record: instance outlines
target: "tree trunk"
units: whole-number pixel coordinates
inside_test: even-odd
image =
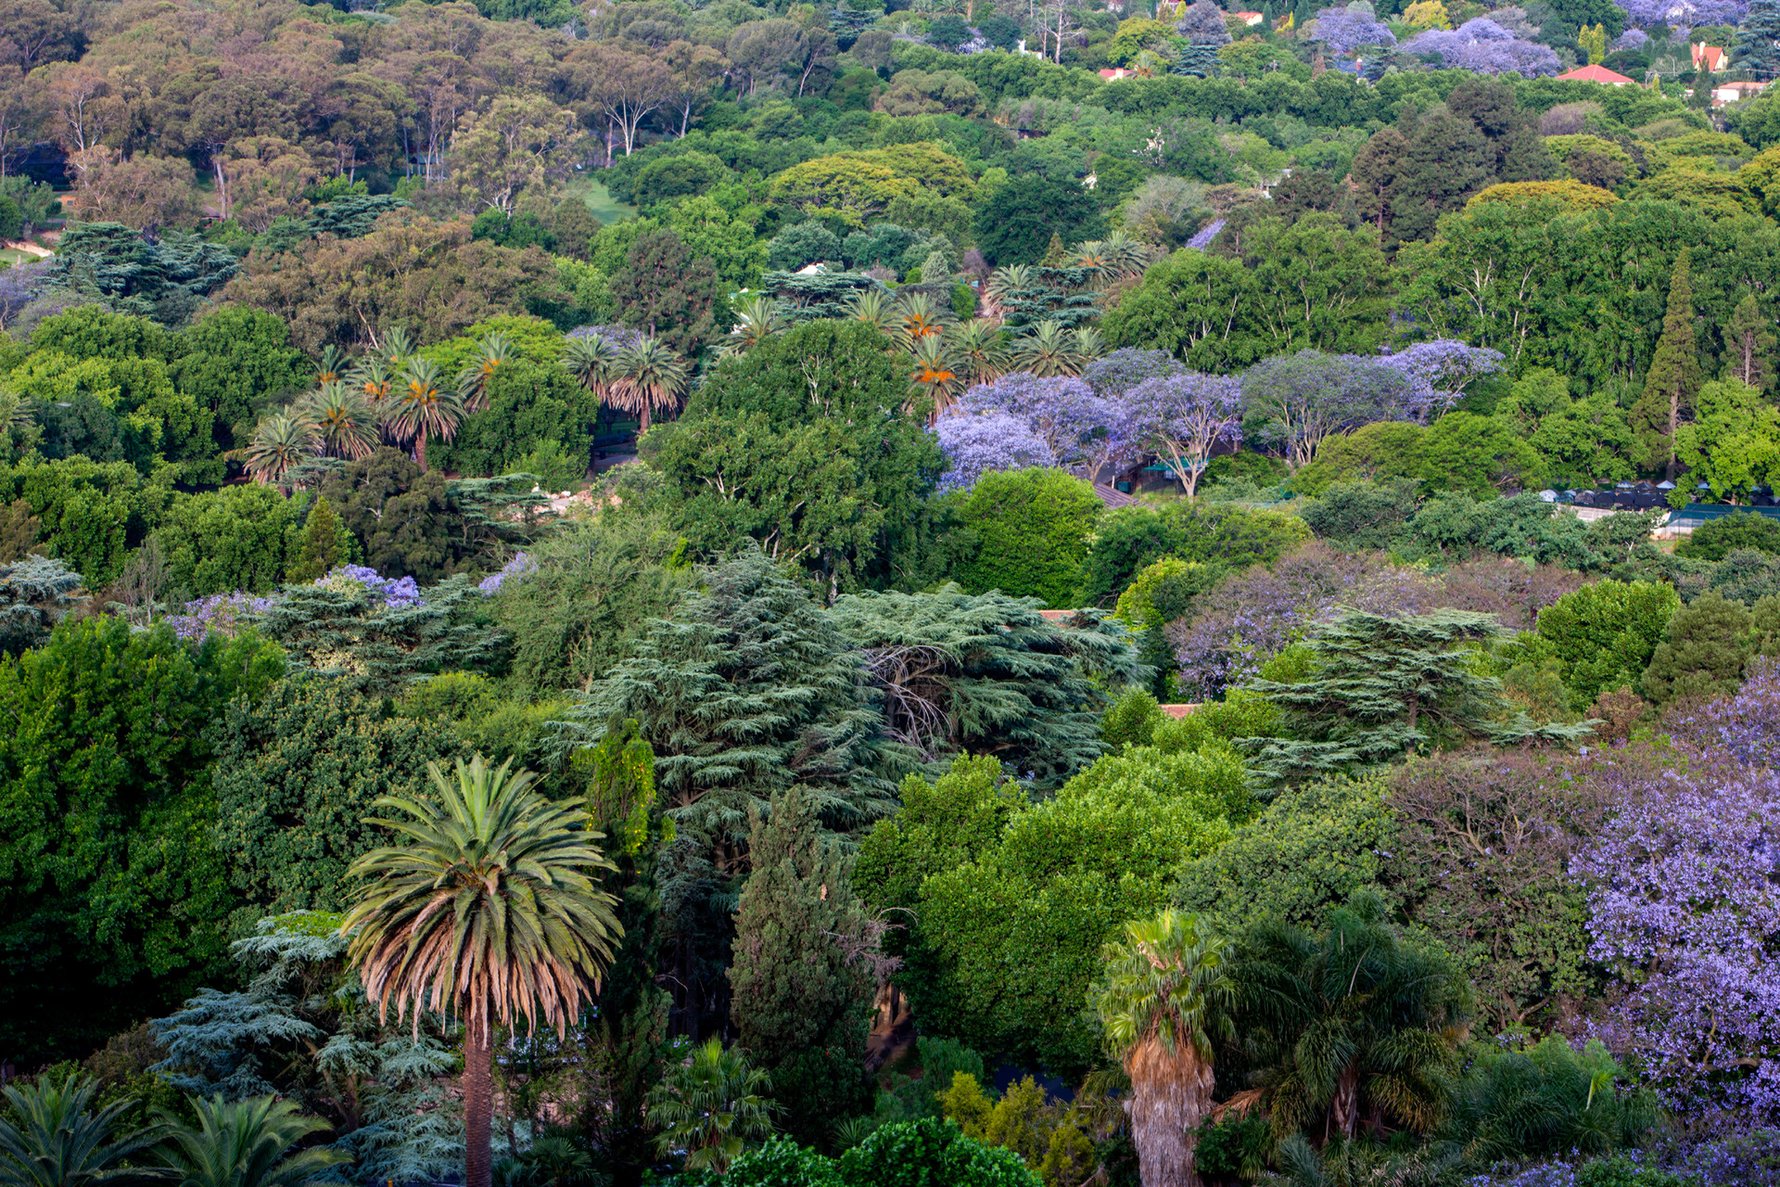
[[[426,447],[426,435],[424,431],[416,435],[414,451],[415,461],[423,472],[427,470]]]
[[[1134,1088],[1128,1107],[1143,1187],[1201,1187],[1194,1165],[1195,1132],[1209,1108],[1214,1085],[1211,1064],[1189,1048],[1178,1047],[1171,1053],[1152,1037],[1141,1042],[1128,1056],[1125,1064]]]
[[[1344,1068],[1339,1079],[1332,1108],[1334,1125],[1341,1135],[1349,1139],[1356,1137],[1358,1121],[1358,1108],[1357,1095],[1359,1076],[1357,1067],[1351,1064]]]
[[[478,1034],[476,1026],[466,1026],[463,1085],[466,1135],[465,1166],[465,1187],[492,1187],[492,1102],[491,1049],[488,1036]]]

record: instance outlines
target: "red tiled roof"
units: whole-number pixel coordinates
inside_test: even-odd
[[[1635,80],[1597,64],[1591,64],[1557,75],[1559,81],[1587,81],[1605,85],[1635,85]]]
[[[1198,708],[1198,703],[1175,703],[1173,704],[1162,704],[1158,706],[1162,712],[1175,719],[1181,719],[1187,717]]]

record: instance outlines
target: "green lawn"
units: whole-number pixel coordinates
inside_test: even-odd
[[[570,191],[582,197],[591,212],[604,226],[635,216],[637,212],[635,207],[615,201],[603,184],[590,175],[583,175],[568,182]]]
[[[30,253],[15,249],[0,249],[0,266],[9,267],[15,264],[23,263],[38,258]]]

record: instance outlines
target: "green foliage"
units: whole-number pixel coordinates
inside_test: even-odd
[[[77,605],[75,595],[82,586],[81,576],[59,562],[38,556],[29,556],[14,563],[0,566],[0,654],[15,657],[27,649],[41,644],[58,622]]]
[[[1505,1161],[1567,1156],[1574,1152],[1595,1156],[1642,1143],[1657,1120],[1656,1102],[1650,1091],[1631,1086],[1624,1071],[1599,1040],[1591,1040],[1580,1052],[1560,1036],[1552,1035],[1523,1050],[1482,1052],[1458,1084],[1445,1132],[1472,1166],[1482,1167]]]
[[[1721,561],[1731,552],[1740,549],[1751,549],[1780,556],[1780,521],[1754,512],[1737,512],[1733,514],[1705,521],[1677,543],[1675,550],[1677,556],[1714,562]]]
[[[521,359],[498,366],[486,385],[487,408],[464,418],[454,439],[429,448],[430,463],[459,474],[487,476],[523,471],[529,459],[543,455],[561,459],[549,472],[533,473],[547,490],[563,490],[584,479],[590,462],[594,423],[599,411],[598,401],[560,367]]]
[[[1053,236],[1061,236],[1065,242],[1075,243],[1098,238],[1105,226],[1089,193],[1078,182],[1057,180],[1035,172],[1013,176],[991,194],[975,214],[974,227],[979,248],[990,263],[998,266],[1038,263]]]
[[[1383,780],[1376,776],[1358,779],[1338,775],[1276,798],[1255,820],[1236,831],[1226,846],[1182,865],[1172,898],[1183,909],[1205,915],[1219,930],[1232,934],[1268,918],[1307,926],[1360,890],[1377,887],[1383,867],[1382,855],[1392,850],[1395,830]]]
[[[1273,511],[1182,500],[1157,508],[1139,507],[1120,509],[1102,517],[1088,562],[1085,594],[1090,604],[1102,604],[1126,588],[1145,567],[1167,556],[1191,562],[1213,564],[1234,570],[1256,563],[1271,563],[1295,545],[1311,537],[1310,529],[1298,518]]]
[[[670,1063],[661,1081],[650,1092],[648,1109],[650,1124],[658,1130],[657,1149],[662,1156],[682,1155],[686,1170],[722,1173],[741,1156],[748,1142],[763,1140],[772,1134],[771,1103],[764,1095],[769,1085],[767,1073],[751,1066],[741,1049],[726,1049],[714,1038],[683,1052],[682,1057]]]
[[[142,1012],[176,997],[213,969],[222,953],[224,920],[231,904],[213,831],[215,805],[207,767],[213,754],[208,729],[232,698],[258,699],[282,667],[276,651],[251,636],[187,647],[165,627],[136,632],[120,619],[100,617],[62,623],[44,646],[0,663],[0,711],[11,725],[0,740],[0,780],[8,789],[0,815],[0,948],[11,974],[0,987],[0,1042],[28,1057],[83,1051]]]
[[[318,496],[310,506],[292,543],[285,575],[293,582],[313,581],[352,559],[357,544],[327,499]]]
[[[1132,746],[1146,746],[1151,744],[1158,726],[1167,718],[1160,709],[1156,698],[1147,689],[1133,688],[1128,690],[1109,706],[1101,720],[1101,735],[1109,750],[1116,753]]]
[[[1655,647],[1638,686],[1645,696],[1659,705],[1682,699],[1712,699],[1733,694],[1740,685],[1744,666],[1751,653],[1754,621],[1749,609],[1715,591],[1710,591],[1675,612],[1668,622],[1666,639]]]
[[[775,1136],[757,1147],[744,1152],[731,1164],[723,1179],[725,1187],[842,1187],[842,1182],[832,1160],[785,1137]]]
[[[195,1124],[173,1123],[162,1150],[169,1169],[181,1184],[195,1187],[333,1187],[341,1181],[329,1171],[350,1160],[347,1154],[322,1147],[302,1147],[302,1143],[327,1129],[325,1123],[302,1114],[295,1104],[268,1096],[231,1102],[219,1096],[190,1102]]]
[[[884,1125],[862,1143],[845,1152],[837,1162],[841,1182],[847,1187],[927,1187],[942,1183],[957,1187],[1041,1187],[1041,1181],[1012,1151],[986,1146],[964,1135],[954,1122],[932,1118]]]
[[[225,857],[229,886],[237,897],[236,926],[262,915],[301,910],[341,910],[346,906],[347,868],[376,842],[376,829],[366,820],[379,796],[416,794],[427,763],[462,756],[466,752],[448,727],[435,719],[397,716],[386,702],[365,697],[346,682],[311,675],[290,677],[257,702],[232,702],[220,718],[214,775],[217,843]]]
[[[1540,464],[1539,454],[1508,421],[1456,410],[1439,418],[1427,432],[1421,443],[1422,458],[1419,475],[1425,492],[1483,494],[1524,487],[1525,476],[1536,471]]]
[[[246,443],[258,415],[287,393],[300,390],[311,375],[311,365],[291,343],[289,326],[276,314],[227,304],[207,312],[173,338],[172,377],[181,392],[196,399],[214,418],[216,445],[224,450]]]
[[[750,871],[738,899],[733,961],[728,973],[732,992],[730,1010],[738,1042],[771,1075],[774,1094],[794,1135],[818,1141],[824,1132],[823,1115],[847,1115],[850,1101],[866,1103],[866,1083],[856,1054],[864,1048],[876,978],[869,963],[876,955],[878,931],[853,894],[844,860],[834,839],[824,836],[803,795],[796,788],[774,795],[769,812],[753,811],[749,836]],[[815,1083],[807,1073],[815,1055],[832,1074]]]
[[[174,496],[153,536],[165,568],[163,591],[169,601],[182,602],[213,594],[240,590],[259,593],[271,590],[285,574],[288,543],[297,530],[298,507],[276,488],[251,483],[198,494]]]
[[[1330,485],[1300,513],[1305,523],[1316,536],[1345,549],[1388,549],[1416,510],[1416,489],[1408,480],[1393,480],[1388,482],[1341,482]]]
[[[317,492],[331,504],[357,542],[364,564],[388,576],[410,575],[421,581],[433,581],[455,570],[465,533],[461,509],[454,504],[446,478],[436,470],[424,472],[404,451],[382,447],[361,460],[352,462],[320,484]]]
[[[1679,597],[1672,586],[1642,581],[1626,582],[1608,579],[1572,591],[1538,613],[1537,636],[1551,647],[1571,694],[1571,707],[1584,710],[1602,692],[1635,684],[1645,670],[1657,645],[1664,639],[1671,619],[1679,607]]]
[[[957,570],[958,581],[970,593],[983,593],[993,589],[1017,597],[1036,597],[1053,608],[1073,608],[1081,591],[1084,567],[1102,504],[1088,483],[1055,469],[986,472],[960,500],[958,510],[963,529],[973,537],[969,557]]]
[[[874,834],[872,856],[861,860],[861,884],[873,906],[883,906],[865,871],[887,871],[899,888],[919,885],[915,921],[907,940],[907,964],[899,977],[924,1025],[988,1051],[1035,1059],[1062,1070],[1090,1065],[1098,1040],[1079,1006],[1100,971],[1100,948],[1130,918],[1149,915],[1164,904],[1170,884],[1184,863],[1216,850],[1253,811],[1242,762],[1226,750],[1166,755],[1150,747],[1103,758],[1040,804],[1003,803],[1000,793],[982,791],[982,775],[953,787],[980,836],[994,822],[1005,822],[992,842],[972,853],[953,845],[922,844],[918,830],[936,828],[933,815],[917,812],[905,836],[901,815]]]
[[[132,1107],[128,1101],[100,1102],[98,1081],[71,1070],[58,1078],[48,1072],[33,1082],[8,1084],[4,1090],[5,1110],[0,1110],[0,1182],[10,1187],[96,1187],[128,1177],[125,1166],[160,1137],[158,1129],[127,1129],[125,1117]]]

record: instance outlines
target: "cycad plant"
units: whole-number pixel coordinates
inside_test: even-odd
[[[492,332],[477,343],[476,354],[458,375],[458,390],[466,411],[474,413],[487,407],[488,384],[499,367],[517,358],[517,349],[511,337],[501,332]]]
[[[991,382],[1006,373],[1008,356],[999,327],[986,319],[979,318],[952,327],[947,333],[951,356],[956,362],[960,376],[968,386]]]
[[[399,373],[397,369],[391,367],[382,355],[373,353],[362,357],[355,362],[348,375],[348,380],[365,400],[375,409],[381,408],[390,395]]]
[[[612,385],[620,375],[621,351],[611,340],[596,333],[568,338],[561,364],[577,382],[603,403],[609,399]]]
[[[887,332],[896,324],[896,311],[889,294],[878,287],[857,291],[846,304],[846,318],[863,323],[880,332]]]
[[[785,327],[779,302],[764,295],[754,294],[740,300],[736,305],[737,320],[731,329],[721,353],[726,356],[745,353]]]
[[[322,357],[316,369],[315,382],[318,388],[339,382],[344,378],[348,364],[347,356],[336,346],[330,344],[323,349]]]
[[[676,410],[686,391],[688,378],[686,365],[665,343],[653,336],[649,336],[620,352],[618,376],[611,386],[610,403],[622,411],[638,417],[640,433],[648,431],[655,413]]]
[[[435,763],[428,766],[433,793],[428,799],[384,797],[375,805],[390,814],[370,821],[397,834],[400,843],[368,852],[352,868],[365,887],[341,928],[350,938],[348,955],[379,1015],[411,1016],[417,1029],[422,1012],[450,1012],[463,1023],[467,1187],[488,1187],[491,1181],[492,1047],[494,1027],[545,1024],[564,1036],[597,989],[622,935],[613,896],[599,887],[595,878],[614,867],[597,845],[602,835],[585,828],[583,810],[571,803],[550,803],[534,787],[532,774],[503,765],[491,770],[480,755],[448,777]]]
[[[1231,972],[1238,987],[1237,1019],[1247,1057],[1259,1070],[1256,1081],[1278,1137],[1302,1133],[1319,1142],[1354,1138],[1364,1126],[1375,1135],[1397,1128],[1427,1133],[1442,1122],[1450,1099],[1469,1014],[1469,987],[1445,955],[1406,941],[1388,921],[1382,899],[1364,891],[1328,914],[1323,931],[1314,932],[1277,921],[1260,924],[1243,939]]]
[[[264,484],[285,487],[293,470],[314,456],[317,446],[317,438],[314,426],[299,416],[276,414],[261,420],[248,444],[240,451],[247,473],[257,481]]]
[[[723,1174],[750,1141],[764,1140],[773,1133],[766,1072],[752,1067],[740,1050],[726,1049],[715,1037],[694,1048],[684,1061],[668,1069],[648,1097],[648,1123],[657,1130],[657,1148],[662,1157],[680,1157],[687,1171]]]
[[[383,359],[394,370],[399,371],[405,367],[412,357],[416,348],[411,336],[404,328],[397,326],[383,332],[380,336],[380,348]]]
[[[438,365],[427,358],[413,358],[405,367],[383,408],[385,426],[396,440],[412,443],[413,456],[423,470],[427,468],[426,449],[429,439],[449,439],[455,435],[463,414],[463,405],[456,389],[445,382]]]
[[[1031,265],[1015,264],[994,270],[987,279],[983,292],[987,305],[986,315],[998,321],[1004,319],[1008,307],[1017,293],[1032,286],[1036,279],[1036,275]]]
[[[0,1109],[0,1187],[96,1187],[140,1181],[144,1176],[123,1164],[159,1139],[160,1129],[132,1130],[122,1123],[130,1102],[118,1101],[101,1107],[97,1103],[98,1081],[71,1071],[57,1078],[47,1075],[31,1083],[15,1083],[4,1088],[5,1109]]]
[[[310,426],[318,447],[327,456],[350,459],[362,458],[374,450],[380,440],[376,412],[357,389],[344,382],[335,382],[308,393],[297,403],[296,416]]]
[[[1154,918],[1127,923],[1122,942],[1108,946],[1106,975],[1095,999],[1109,1053],[1122,1064],[1131,1082],[1130,1120],[1144,1187],[1197,1187],[1199,1180],[1194,1165],[1195,1132],[1210,1110],[1214,1085],[1212,1041],[1228,1028],[1227,1009],[1232,997],[1221,940],[1207,933],[1197,917],[1169,910]]]
[[[897,298],[894,311],[894,326],[902,342],[911,349],[925,338],[937,338],[941,336],[949,317],[949,311],[943,309],[925,292],[904,290]]]
[[[230,1102],[219,1096],[192,1100],[195,1124],[172,1124],[162,1151],[166,1174],[159,1177],[180,1187],[330,1187],[343,1181],[328,1172],[350,1159],[345,1154],[323,1146],[300,1148],[301,1142],[329,1128],[323,1121],[303,1115],[292,1103],[268,1096]]]
[[[1046,320],[1035,325],[1030,333],[1017,340],[1013,352],[1012,365],[1014,370],[1025,371],[1042,378],[1079,375],[1089,358],[1082,353],[1083,344],[1077,335],[1055,320]]]

